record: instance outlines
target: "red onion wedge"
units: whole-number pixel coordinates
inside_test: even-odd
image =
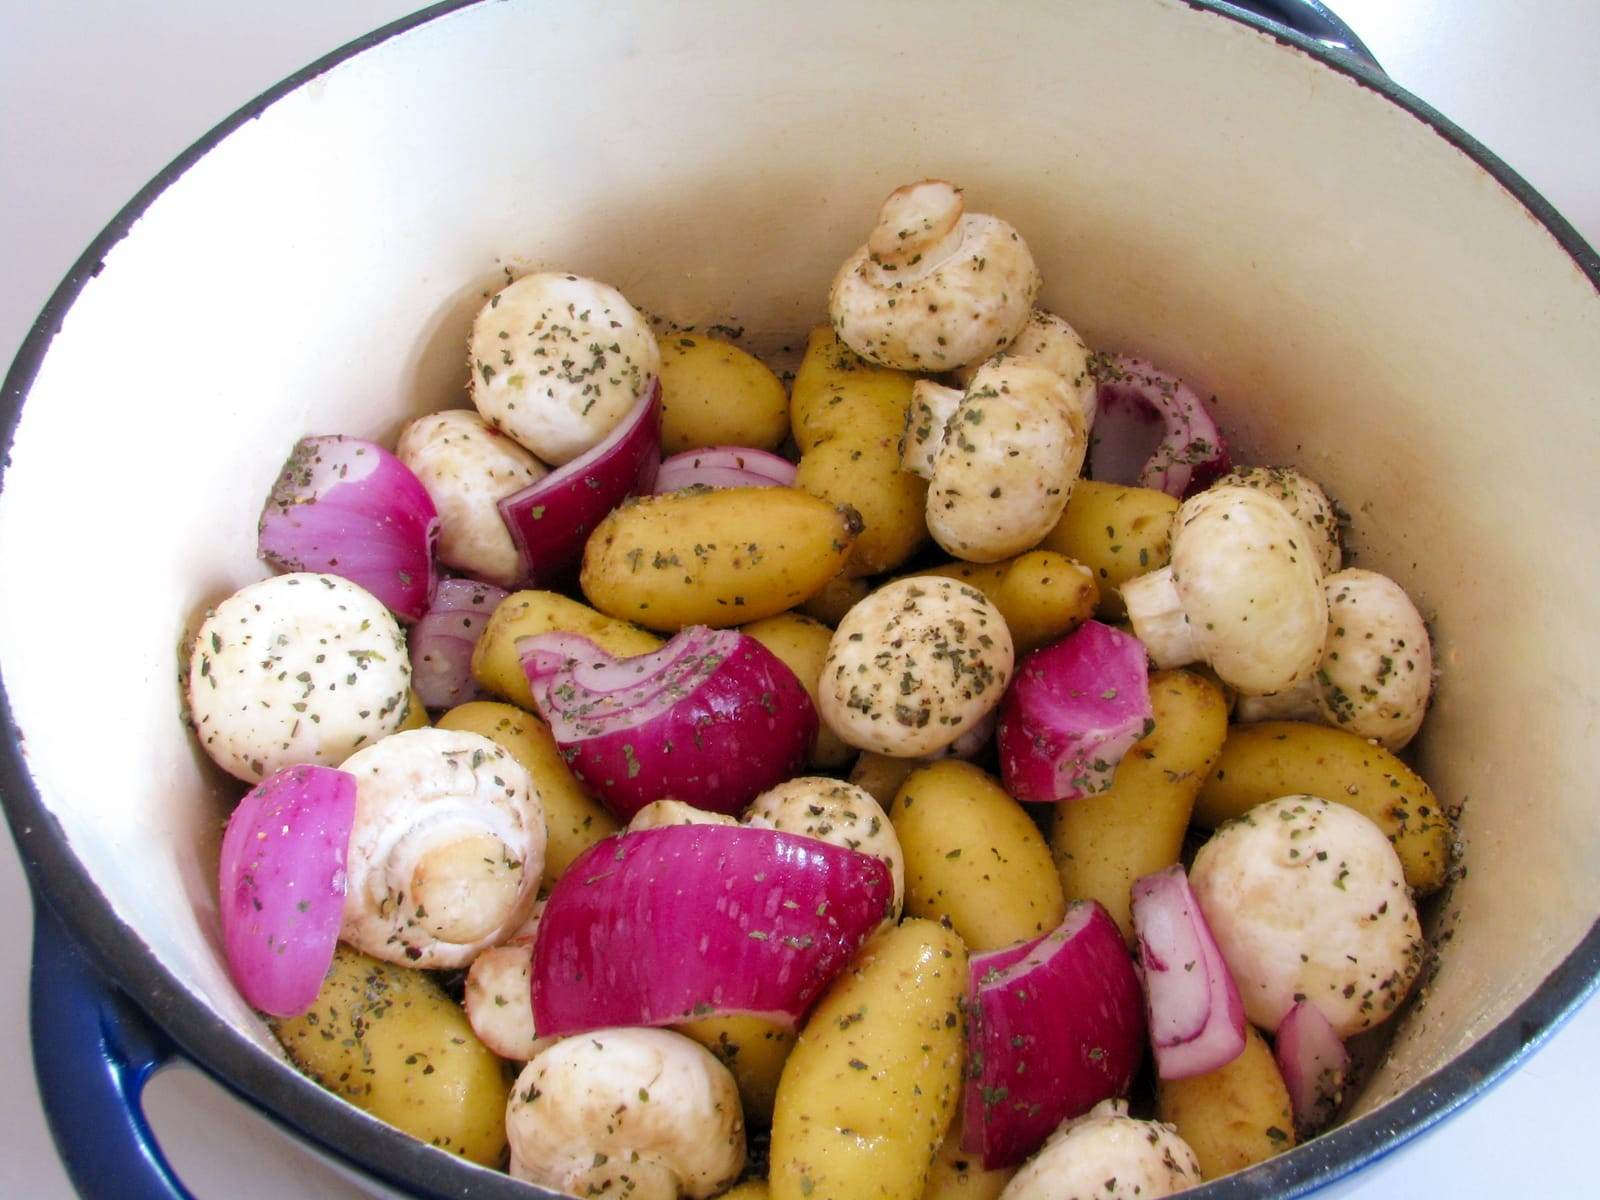
[[[777,455],[763,450],[734,446],[719,446],[680,453],[663,460],[654,485],[654,493],[664,493],[694,486],[717,488],[780,486],[794,486],[797,470],[796,465]]]
[[[1216,423],[1196,392],[1180,379],[1143,360],[1126,356],[1096,356],[1097,412],[1088,460],[1091,479],[1150,487],[1181,499],[1205,488],[1230,469],[1228,447]]]
[[[545,719],[572,772],[624,822],[652,801],[672,798],[715,813],[736,814],[763,791],[799,772],[818,732],[818,716],[802,684],[790,669],[757,640],[734,630],[690,626],[650,654],[619,660],[578,634],[552,633],[518,639],[517,647],[537,711]]]
[[[634,405],[604,439],[582,455],[498,502],[499,511],[518,552],[524,584],[541,587],[566,580],[580,563],[586,541],[600,521],[630,495],[650,493],[660,465],[660,380],[653,380]]]
[[[1145,1020],[1138,979],[1118,926],[1096,901],[1074,902],[1061,925],[1035,941],[970,957],[967,995],[969,1057],[964,1100],[963,1150],[979,1157],[985,1170],[1015,1165],[1034,1153],[1063,1120],[1079,1116],[1101,1101],[1126,1094],[1143,1059]]]
[[[1150,1035],[1159,1077],[1178,1080],[1215,1071],[1239,1056],[1246,1046],[1245,1014],[1239,993],[1180,864],[1137,880],[1132,887],[1132,917],[1149,1014]]]
[[[251,790],[232,813],[222,840],[219,876],[219,904],[225,953],[231,976],[250,1005],[272,1015],[289,1018],[307,1010],[315,1000],[332,960],[341,927],[346,888],[346,855],[355,815],[356,779],[333,768],[307,765],[281,769]]]
[[[892,887],[888,867],[869,855],[800,835],[741,826],[677,825],[624,834],[594,844],[575,861],[550,892],[535,945],[532,978],[534,1023],[541,1036],[563,1036],[608,1026],[659,1026],[707,1016],[748,1013],[791,1029],[891,909]]]
[[[471,580],[447,579],[439,582],[431,607],[409,634],[413,687],[427,709],[447,708],[484,697],[471,672],[471,657],[476,644],[493,610],[509,593],[496,586]]]
[[[306,437],[297,442],[271,491],[258,521],[258,555],[277,571],[325,573],[340,576],[368,590],[404,621],[416,621],[427,611],[436,583],[434,553],[439,527],[437,509],[420,480],[397,457],[375,443],[341,435]]]
[[[1062,801],[1102,792],[1110,787],[1116,767],[1131,746],[1154,729],[1148,686],[1147,652],[1138,638],[1091,620],[1061,640],[1036,651],[1022,661],[1000,707],[996,738],[1005,789],[1018,800],[1035,802]]]
[[[1341,1103],[1349,1068],[1349,1053],[1328,1020],[1311,1001],[1302,1001],[1294,1005],[1280,1023],[1275,1036],[1275,1056],[1288,1089],[1296,1122],[1302,1135],[1310,1135],[1330,1123]]]

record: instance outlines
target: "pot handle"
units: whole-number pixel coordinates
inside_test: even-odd
[[[1348,25],[1319,0],[1227,0],[1233,5],[1301,34],[1382,74],[1383,69],[1370,51]]]
[[[175,1055],[175,1046],[128,998],[103,978],[43,899],[36,895],[30,1003],[33,1060],[42,1104],[58,1153],[82,1200],[194,1200],[163,1157],[141,1108],[141,1093],[148,1079]]]

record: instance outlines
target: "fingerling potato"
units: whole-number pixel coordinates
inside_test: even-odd
[[[1175,1126],[1181,1138],[1192,1148],[1207,1181],[1239,1170],[1276,1155],[1295,1146],[1295,1131],[1288,1092],[1271,1050],[1259,1032],[1246,1025],[1247,1044],[1242,1054],[1216,1071],[1185,1079],[1157,1081],[1157,1118]]]
[[[851,506],[862,518],[862,529],[843,573],[850,578],[879,574],[903,563],[928,541],[925,513],[927,484],[921,477],[900,469],[899,453],[895,445],[842,437],[817,445],[803,455],[798,464],[795,486],[833,503]]]
[[[898,445],[910,403],[914,377],[908,373],[878,366],[859,357],[841,341],[830,326],[818,326],[809,334],[806,352],[795,377],[790,400],[791,430],[802,454],[833,438]]]
[[[746,1120],[759,1124],[771,1121],[776,1093],[784,1065],[796,1042],[796,1033],[754,1016],[735,1014],[682,1023],[673,1028],[700,1043],[728,1068],[737,1083]]]
[[[789,433],[789,404],[782,382],[762,362],[733,344],[696,333],[681,333],[658,338],[661,355],[662,420],[661,439],[664,456],[720,444],[776,450]]]
[[[1104,621],[1122,620],[1126,612],[1118,588],[1130,579],[1167,566],[1171,555],[1170,526],[1180,502],[1158,490],[1079,479],[1059,520],[1036,548],[1055,551],[1076,560],[1092,571],[1100,590],[1096,614]]]

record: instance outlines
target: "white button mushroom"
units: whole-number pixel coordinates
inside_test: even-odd
[[[1008,345],[1024,327],[1041,280],[1026,244],[1009,224],[991,215],[965,213],[960,191],[946,181],[926,180],[899,188],[885,200],[870,238],[841,266],[830,289],[829,313],[837,334],[853,351],[873,362],[906,370],[943,371],[985,359]]]
[[[1280,502],[1264,491],[1242,486],[1215,487],[1187,500],[1174,516],[1171,565],[1122,584],[1121,592],[1134,630],[1159,668],[1169,669],[1197,661],[1207,662],[1223,681],[1248,696],[1284,691],[1312,675],[1320,660],[1327,613],[1319,551],[1306,545],[1306,527]]]
[[[546,829],[541,802],[528,773],[505,749],[478,734],[424,727],[396,734],[351,756],[340,768],[357,778],[357,803],[347,858],[348,881],[341,938],[354,947],[386,961],[423,968],[452,968],[466,965],[480,950],[508,939],[529,916],[543,875]]]
[[[893,907],[888,919],[891,924],[898,920],[904,903],[904,857],[894,828],[875,798],[858,786],[829,777],[800,777],[775,786],[758,796],[743,815],[745,825],[807,836],[874,856],[889,868],[893,890]]]
[[[706,811],[684,802],[667,799],[652,802],[640,808],[628,822],[627,832],[634,832],[668,826],[687,825],[737,825],[738,821],[733,816]]]
[[[1264,491],[1278,500],[1306,526],[1311,536],[1309,545],[1316,548],[1325,575],[1337,572],[1342,564],[1341,523],[1336,509],[1320,485],[1293,468],[1279,467],[1246,467],[1235,469],[1220,478],[1214,486],[1245,486]]]
[[[420,417],[404,427],[395,454],[420,479],[440,516],[439,561],[476,579],[512,588],[518,581],[520,569],[518,553],[496,503],[544,477],[548,469],[524,448],[489,427],[477,413],[465,410],[449,410]]]
[[[906,425],[901,442],[902,469],[931,480],[934,459],[943,440],[946,428],[963,396],[962,389],[947,387],[930,380],[919,379],[913,382],[911,399],[906,415]]]
[[[1398,856],[1380,828],[1351,808],[1296,794],[1262,804],[1219,829],[1197,855],[1190,873],[1190,884],[1239,990],[1250,1022],[1271,1032],[1299,1000],[1313,1002],[1343,1039],[1381,1023],[1394,1012],[1416,978],[1424,954],[1421,930]]]
[[[468,1021],[480,1041],[497,1056],[518,1062],[527,1062],[557,1039],[537,1037],[532,1011],[531,968],[534,942],[544,906],[543,900],[536,903],[529,917],[505,943],[483,950],[472,961],[465,984],[463,1002]]]
[[[507,1107],[507,1132],[511,1149],[510,1172],[513,1177],[576,1196],[610,1196],[622,1200],[702,1200],[720,1193],[737,1178],[745,1162],[744,1126],[737,1086],[731,1073],[704,1047],[679,1034],[658,1028],[604,1029],[556,1042],[527,1064],[513,1088]]]
[[[889,583],[851,608],[832,636],[817,689],[820,717],[845,743],[891,757],[916,758],[942,749],[973,728],[997,705],[1010,678],[1014,660],[1013,640],[998,609],[977,589],[943,577],[912,576]]]
[[[337,576],[293,572],[248,585],[207,614],[190,649],[187,682],[188,707],[200,742],[211,758],[232,775],[253,784],[285,766],[308,764],[335,766],[359,747],[396,731],[405,717],[410,680],[410,662],[402,630],[385,606],[367,591]]]
[[[1106,1100],[1097,1105],[1086,1115],[1063,1123],[1033,1158],[1025,1163],[1000,1194],[999,1200],[1059,1200],[1092,1197],[1096,1200],[1147,1200],[1168,1196],[1204,1182],[1195,1153],[1168,1123],[1131,1119],[1126,1100]]]
[[[1321,664],[1315,676],[1318,709],[1325,720],[1396,751],[1415,737],[1425,714],[1432,685],[1433,660],[1430,637],[1422,617],[1400,584],[1376,572],[1352,568],[1328,577],[1325,588],[1329,609],[1327,638]]]
[[[1008,358],[1034,361],[1050,369],[1067,380],[1083,416],[1086,431],[1092,430],[1097,412],[1097,382],[1090,368],[1091,350],[1067,321],[1041,309],[1034,309],[1025,328],[1003,352]],[[965,387],[978,369],[975,364],[954,371],[956,379]]]
[[[537,273],[520,278],[496,294],[477,316],[470,340],[473,402],[485,420],[553,466],[567,463],[600,442],[622,419],[660,370],[660,349],[646,321],[616,289],[590,279],[563,273]]]
[[[1055,525],[1066,507],[1088,446],[1082,416],[1067,381],[1047,368],[1028,361],[1004,358],[979,368],[952,415],[933,459],[925,512],[929,531],[941,547],[962,560],[991,563],[1032,549]]]

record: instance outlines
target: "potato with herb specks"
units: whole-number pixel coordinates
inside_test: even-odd
[[[912,919],[870,940],[836,979],[813,1010],[781,1075],[774,1112],[768,1185],[775,1200],[921,1200],[934,1156],[954,1117],[962,1086],[963,1032],[961,1005],[967,974],[967,952],[955,932],[931,922]]]
[[[530,712],[535,711],[532,694],[515,645],[518,638],[552,632],[564,632],[582,635],[616,656],[644,655],[660,647],[662,641],[654,635],[625,622],[608,617],[583,604],[551,591],[528,590],[512,593],[495,608],[474,649],[470,666],[475,680],[480,686]]]
[[[505,1109],[511,1081],[501,1061],[476,1038],[463,1011],[427,973],[381,962],[340,944],[314,1005],[300,1016],[271,1022],[289,1058],[319,1084],[379,1119],[430,1144],[485,1166],[502,1166],[506,1151]]]
[[[663,456],[722,444],[775,451],[789,433],[789,403],[781,380],[758,359],[729,342],[690,332],[660,336],[662,404],[661,444]]]
[[[856,515],[792,487],[761,487],[676,492],[635,499],[612,511],[589,536],[579,582],[586,597],[601,613],[667,633],[692,625],[725,628],[772,616],[793,607],[823,588],[839,572],[861,527]]]
[[[996,1200],[1017,1171],[1016,1166],[984,1170],[979,1156],[965,1152],[961,1147],[962,1130],[960,1120],[953,1123],[932,1164],[922,1200]]]
[[[1166,567],[1171,560],[1171,524],[1180,501],[1155,489],[1079,480],[1061,517],[1035,548],[1060,552],[1091,570],[1099,587],[1098,617],[1106,621],[1123,620],[1126,611],[1118,588],[1130,579]]]
[[[727,1067],[737,1084],[746,1120],[764,1124],[771,1120],[776,1092],[784,1065],[796,1042],[796,1034],[759,1017],[742,1014],[709,1017],[676,1025],[674,1029],[700,1043]]]
[[[1172,1124],[1194,1153],[1207,1180],[1238,1171],[1290,1149],[1295,1145],[1295,1130],[1288,1092],[1269,1045],[1254,1027],[1246,1025],[1246,1048],[1237,1058],[1213,1072],[1184,1079],[1157,1080],[1157,1118]]]
[[[841,572],[822,589],[798,607],[797,611],[830,627],[836,627],[854,605],[867,597],[871,585],[864,579],[848,577]]]

